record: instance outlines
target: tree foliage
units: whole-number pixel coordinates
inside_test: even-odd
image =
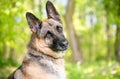
[[[102,78],[109,79],[119,79],[120,65],[115,59],[119,59],[120,55],[120,0],[82,0],[84,1],[78,0],[51,0],[55,5],[60,13],[64,26],[64,28],[68,38],[71,45],[67,51],[65,58],[67,62],[66,66],[67,72],[68,77],[71,79],[104,79]],[[46,17],[45,6],[45,4],[47,0],[1,0],[0,3],[0,14],[1,12],[0,19],[0,79],[5,79],[7,75],[8,76],[10,72],[16,68],[21,63],[27,48],[27,44],[29,41],[30,35],[31,33],[26,21],[25,14],[29,11],[33,13],[41,19]],[[79,59],[82,59],[80,58],[81,56],[83,61],[84,60],[82,64],[78,63],[77,64],[73,61]],[[75,2],[74,3],[72,8],[69,4],[67,3],[71,1]],[[78,54],[75,53],[73,49],[75,47],[81,52],[77,52]],[[73,45],[75,41],[77,47],[73,46]],[[73,37],[71,34],[74,31]],[[73,39],[71,38],[75,39],[77,40],[71,40]],[[78,56],[73,56],[76,54]],[[74,74],[72,73],[75,72]]]

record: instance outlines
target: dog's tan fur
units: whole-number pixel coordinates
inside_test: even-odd
[[[22,65],[7,78],[10,79],[64,79],[66,78],[65,73],[64,65],[64,61],[63,59],[64,53],[63,51],[59,52],[53,51],[49,46],[49,44],[53,43],[50,41],[52,40],[40,38],[39,39],[36,33],[35,31],[34,33],[34,29],[31,36],[31,39],[28,45],[28,52],[24,58]],[[59,33],[55,31],[56,29],[55,30],[56,26],[55,28],[56,25],[62,26],[62,24],[61,23],[49,18],[49,19],[46,20],[42,22],[43,24],[42,30],[40,34],[39,33],[40,37],[41,37],[45,35],[46,30],[49,30],[56,35],[56,37],[60,39],[63,38],[58,34]],[[50,27],[45,27],[50,25],[49,24],[50,23],[54,26]]]

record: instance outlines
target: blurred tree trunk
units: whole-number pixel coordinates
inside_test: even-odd
[[[15,49],[12,47],[10,47],[10,49],[9,54],[10,52],[9,56],[9,60],[12,62],[14,62],[15,59],[16,61]]]
[[[120,6],[119,8],[120,4],[119,0],[117,0],[115,3],[115,4],[117,7],[117,20],[116,24],[117,24],[116,34],[115,47],[115,53],[117,60],[118,58],[120,62]]]
[[[106,30],[107,42],[107,58],[110,58],[111,56],[111,50],[112,52],[111,47],[111,41],[110,43],[111,35],[110,30],[110,26],[107,22],[106,26]]]
[[[74,0],[68,0],[68,4],[67,5],[65,19],[66,25],[68,29],[68,34],[70,38],[71,45],[73,52],[74,58],[76,62],[81,62],[83,60],[81,47],[80,47],[79,43],[80,44],[78,40],[77,39],[77,35],[75,33],[73,22],[72,18],[74,11],[74,4],[75,4]]]
[[[111,40],[110,42],[111,36],[110,30],[109,19],[109,5],[108,0],[105,5],[104,3],[104,7],[106,12],[106,31],[107,43],[107,58],[109,59],[111,56],[111,50],[112,52],[111,47]]]
[[[8,47],[6,43],[4,43],[3,48],[3,52],[1,57],[5,60],[9,59],[8,58]]]
[[[115,49],[115,54],[118,59],[120,56],[120,24],[118,25],[117,23],[116,35],[116,36]]]
[[[89,14],[90,18],[90,23],[89,27],[90,25],[89,32],[89,40],[88,38],[89,42],[89,55],[88,59],[89,61],[93,60],[93,56],[95,51],[94,50],[95,46],[94,45],[94,30],[93,17],[92,18],[93,12],[90,12],[90,16]]]

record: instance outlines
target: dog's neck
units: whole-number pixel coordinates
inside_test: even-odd
[[[48,47],[43,39],[38,39],[36,35],[36,34],[33,33],[31,37],[31,39],[28,45],[28,52],[34,54],[32,55],[42,56],[40,55],[44,56],[42,55],[47,56],[50,58],[55,59],[59,59],[63,58],[64,54],[64,52],[56,52],[52,50]]]
[[[50,55],[46,54],[43,52],[39,50],[37,50],[34,48],[28,48],[28,53],[27,53],[30,57],[35,58],[38,60],[42,58],[46,58],[44,59],[48,58],[46,59],[51,60],[63,59],[63,57],[54,57]]]

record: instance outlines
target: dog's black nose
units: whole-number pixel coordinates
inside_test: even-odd
[[[63,48],[67,48],[68,46],[68,41],[64,39],[62,39],[61,41],[60,39],[59,45]]]
[[[63,51],[67,49],[68,47],[68,41],[65,39],[61,39],[57,40],[56,42],[56,40],[52,42],[54,43],[52,47],[53,50],[56,51]]]

